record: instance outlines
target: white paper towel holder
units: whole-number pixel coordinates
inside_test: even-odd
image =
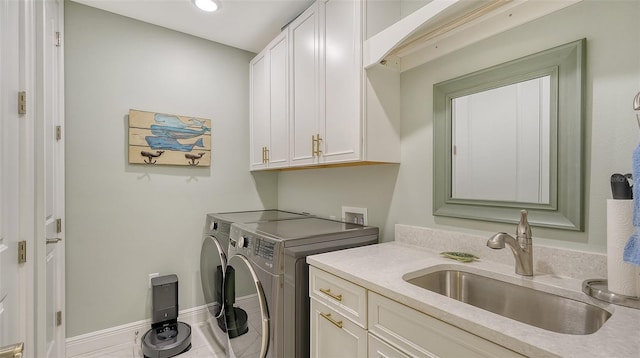
[[[582,287],[582,291],[586,294],[597,299],[610,303],[627,307],[636,309],[640,309],[640,297],[634,296],[628,296],[612,292],[608,290],[608,281],[605,279],[588,279],[583,282]]]

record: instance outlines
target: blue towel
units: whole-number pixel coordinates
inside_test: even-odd
[[[634,228],[634,232],[626,243],[623,254],[623,260],[628,263],[640,266],[640,143],[634,151],[633,156],[632,171],[634,183],[633,188],[633,217],[632,219]]]

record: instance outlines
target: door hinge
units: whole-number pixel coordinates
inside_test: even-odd
[[[20,91],[18,94],[18,114],[25,114],[27,113],[26,106],[26,92],[24,91]]]
[[[26,241],[23,240],[18,242],[18,263],[26,263],[27,260],[26,255]]]
[[[55,314],[56,327],[57,326],[61,326],[62,324],[62,311],[57,311]]]
[[[61,34],[60,32],[56,32],[55,35],[55,45],[56,47],[60,47],[61,45]]]
[[[56,233],[61,233],[62,231],[62,219],[56,219]]]
[[[60,141],[62,138],[62,129],[60,125],[59,125],[55,127],[55,137],[57,141]]]

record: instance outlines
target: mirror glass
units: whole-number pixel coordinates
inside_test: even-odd
[[[434,85],[434,174],[433,215],[501,222],[518,223],[521,208],[529,211],[529,221],[532,225],[572,230],[583,230],[583,100],[585,45],[587,40],[583,39],[488,68]]]
[[[545,76],[458,97],[452,99],[451,109],[452,131],[452,198],[549,204],[550,128],[551,75]]]

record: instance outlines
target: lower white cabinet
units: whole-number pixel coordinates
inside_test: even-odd
[[[310,273],[311,316],[311,358],[358,358],[362,357],[377,358],[391,358],[422,357],[426,358],[445,357],[463,357],[467,358],[486,357],[523,357],[522,355],[442,321],[336,276],[311,266]],[[366,306],[366,314],[353,314],[360,311]],[[364,300],[357,298],[367,296]]]
[[[379,337],[398,349],[413,357],[463,357],[467,358],[482,357],[523,357],[515,352],[418,311],[371,291],[368,291],[368,312],[369,332]]]
[[[310,356],[313,358],[363,358],[367,357],[367,334],[366,330],[331,308],[315,299],[311,299],[310,320],[311,330],[311,352]]]

